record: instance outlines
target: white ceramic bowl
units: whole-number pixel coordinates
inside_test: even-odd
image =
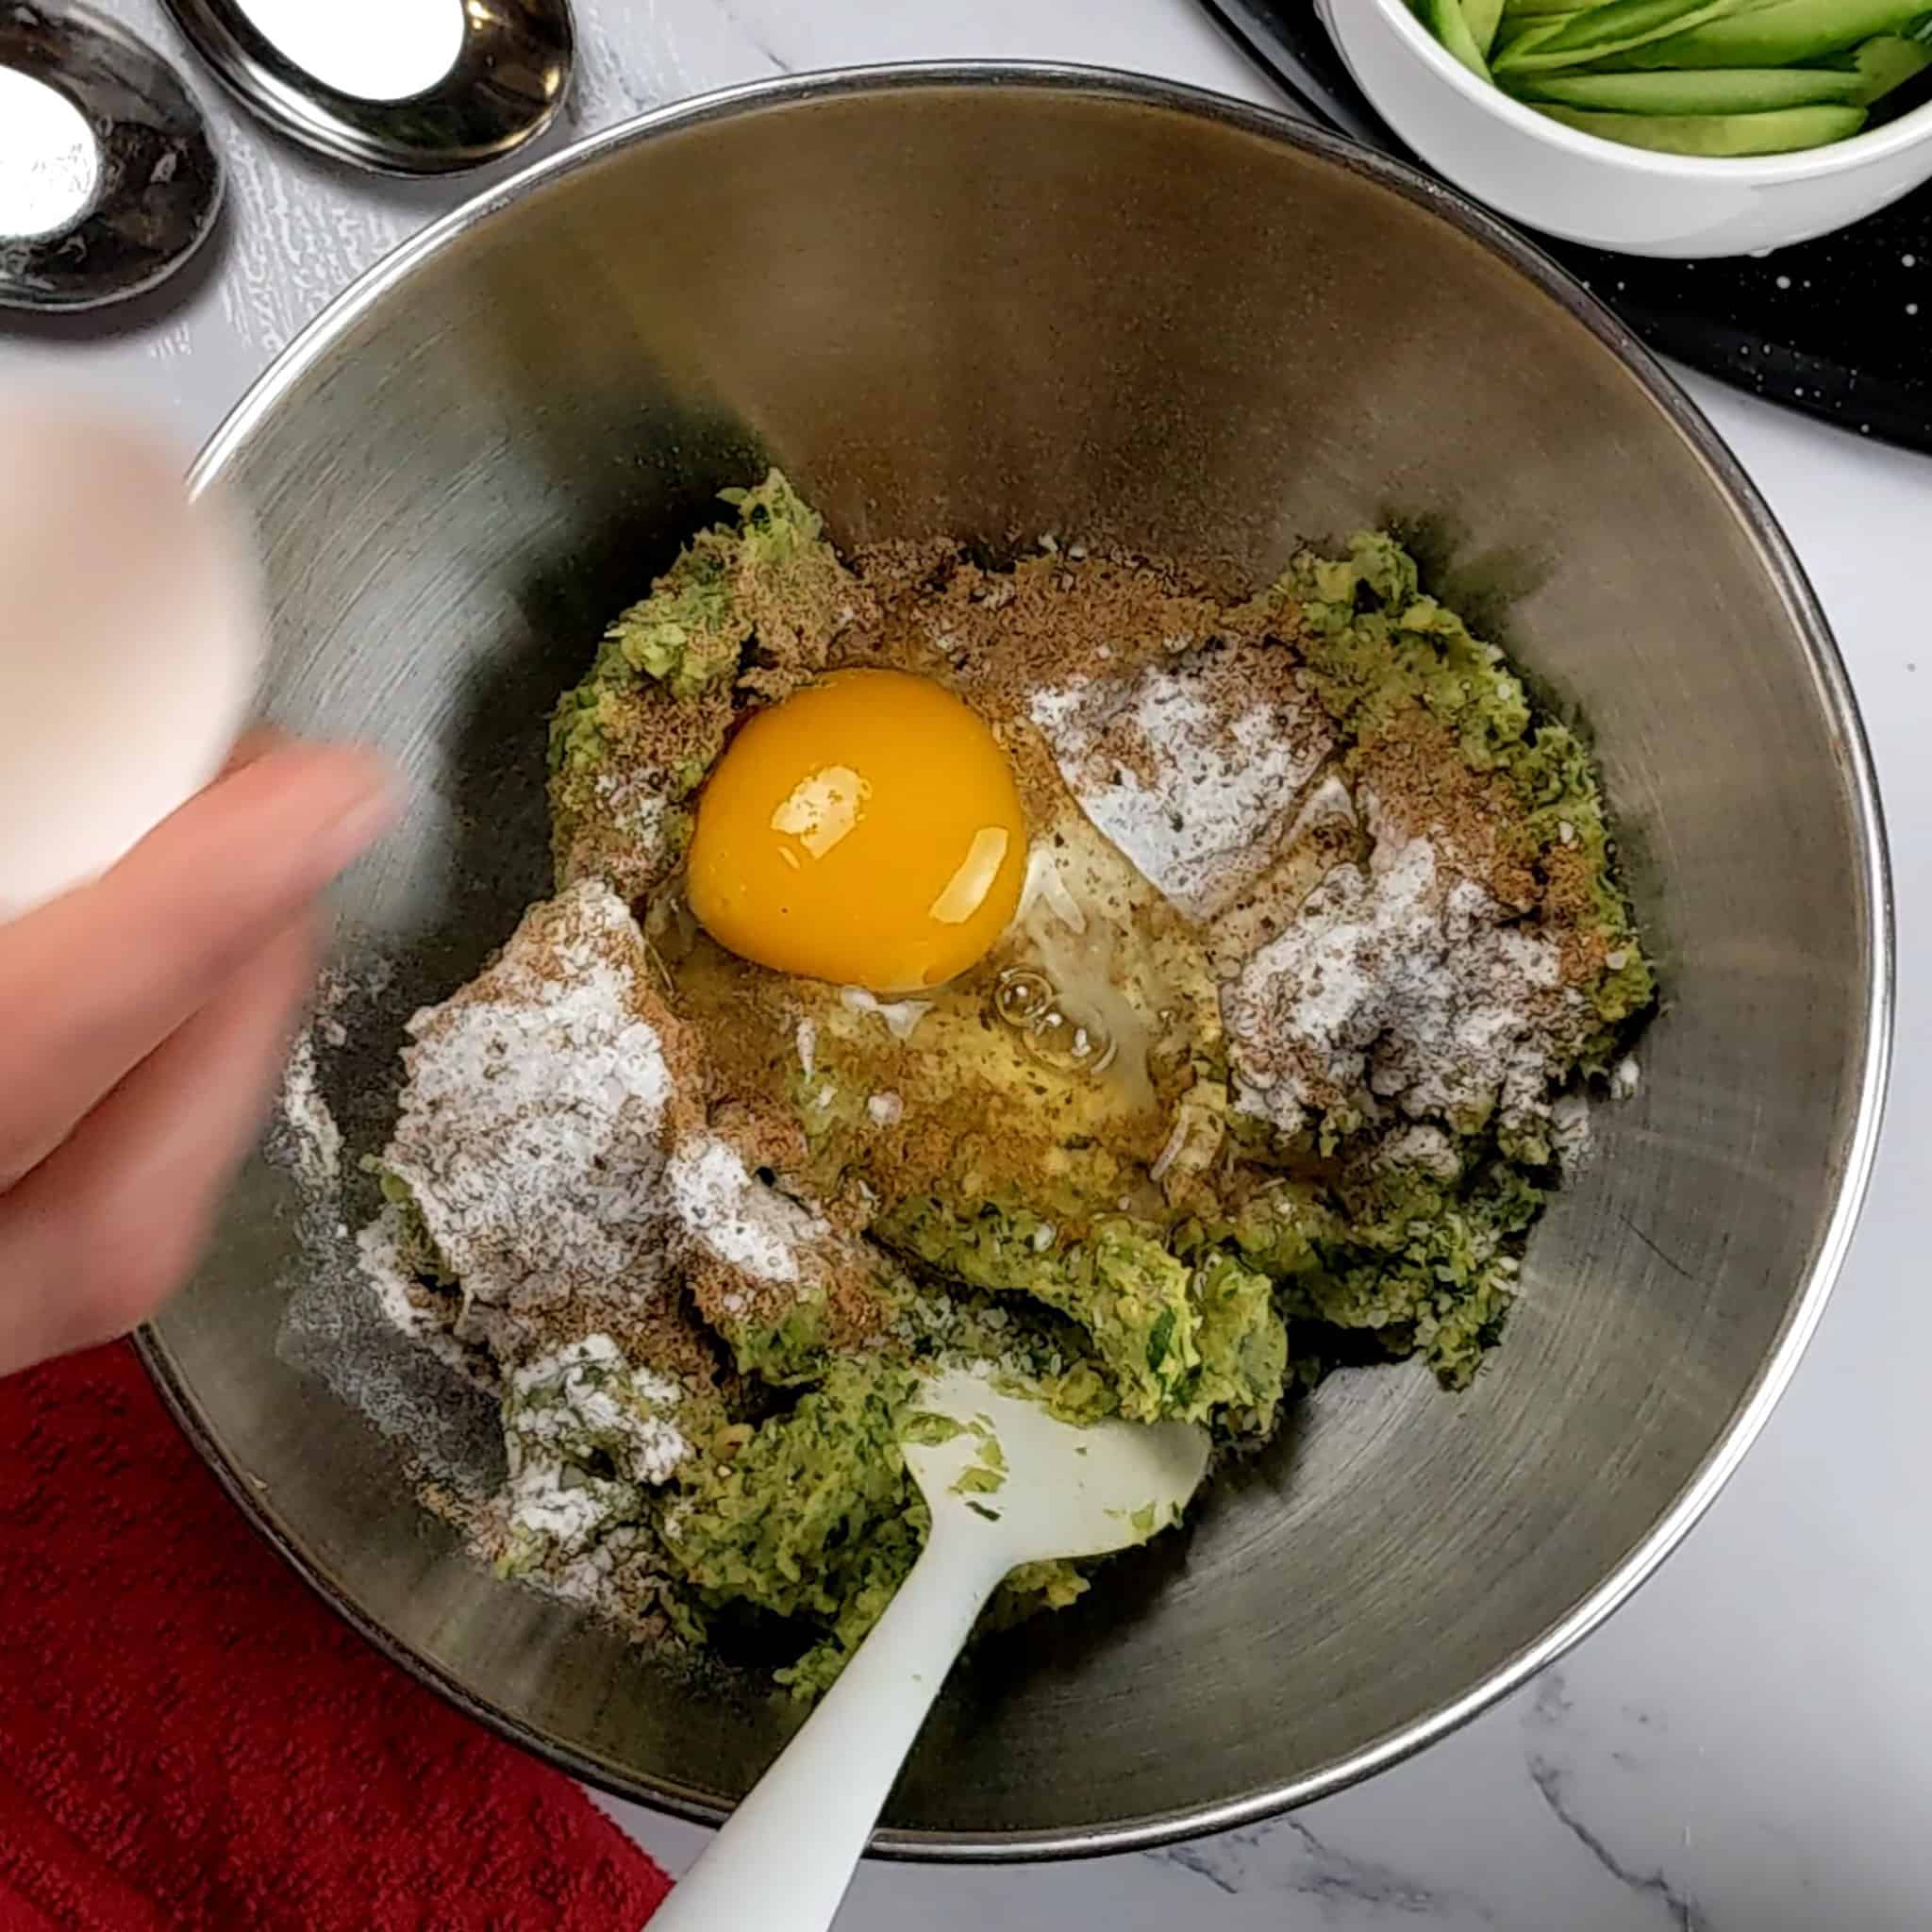
[[[1636,256],[1711,258],[1773,250],[1848,226],[1932,178],[1932,105],[1830,147],[1790,156],[1729,160],[1675,157],[1624,147],[1564,127],[1481,81],[1438,43],[1402,0],[1317,0],[1320,10],[1357,84],[1401,138],[1441,176],[1513,220],[1553,235]]]

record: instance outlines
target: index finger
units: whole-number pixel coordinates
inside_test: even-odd
[[[123,1075],[183,1024],[239,966],[293,917],[378,834],[394,808],[386,766],[361,749],[292,744],[277,746],[225,776],[170,817],[99,880],[0,927],[0,1187],[38,1163]]]

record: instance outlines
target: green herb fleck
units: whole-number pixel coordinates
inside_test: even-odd
[[[955,1440],[966,1432],[965,1426],[953,1418],[929,1411],[918,1411],[907,1417],[901,1425],[900,1438],[903,1442],[912,1446],[938,1447]]]

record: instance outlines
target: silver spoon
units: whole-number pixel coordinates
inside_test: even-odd
[[[0,308],[85,309],[141,293],[181,266],[213,229],[222,202],[223,174],[204,117],[181,78],[159,56],[125,30],[81,6],[48,7],[11,0],[0,8]]]
[[[246,106],[293,139],[332,157],[382,172],[412,175],[448,174],[510,155],[546,129],[564,100],[574,63],[575,35],[569,0],[166,0],[171,15],[218,76]]]

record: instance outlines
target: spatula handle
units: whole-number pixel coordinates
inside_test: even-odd
[[[828,1694],[654,1918],[651,1932],[824,1932],[832,1924],[890,1791],[942,1683],[1008,1565],[994,1540],[936,1525],[934,1537],[898,1594]]]

